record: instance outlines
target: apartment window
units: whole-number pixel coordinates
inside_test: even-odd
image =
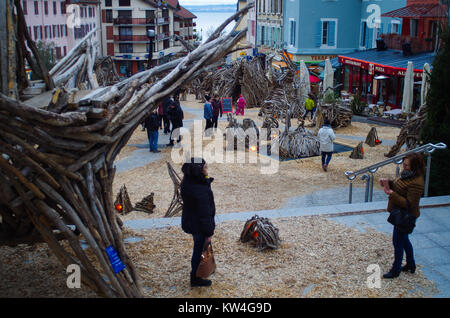
[[[111,9],[107,9],[106,11],[105,9],[105,23],[112,23],[113,21],[113,14]]]
[[[133,53],[133,44],[129,43],[120,43],[119,46],[119,52],[122,53]]]
[[[261,26],[261,45],[265,45],[265,27],[263,26]]]
[[[53,1],[53,14],[56,15],[57,15],[57,5],[56,1]]]
[[[61,14],[66,14],[66,7],[65,0],[63,1],[61,1],[60,6],[61,10]]]
[[[56,47],[56,58],[59,59],[61,58],[61,47]]]
[[[119,6],[125,6],[129,7],[130,5],[130,0],[119,0]]]
[[[105,7],[112,7],[112,0],[106,0],[104,1],[105,3]]]
[[[22,8],[24,15],[27,15],[27,0],[23,0],[22,3]]]
[[[401,33],[400,26],[400,22],[396,21],[392,21],[391,33],[401,34],[399,33]]]
[[[316,46],[325,47],[336,47],[336,36],[337,20],[335,19],[323,19],[319,22],[318,27],[318,35],[316,35],[317,39],[320,40],[316,44]]]
[[[296,21],[292,19],[291,18],[289,25],[289,32],[290,40],[289,44],[292,46],[295,46],[296,30]]]
[[[367,43],[367,38],[368,34],[367,23],[366,21],[362,21],[361,23],[360,38],[360,45],[361,47],[365,47]]]
[[[132,28],[130,27],[119,27],[119,40],[122,41],[131,41],[132,39]]]
[[[44,1],[44,11],[45,15],[48,15],[48,2],[46,1]]]
[[[39,3],[38,1],[34,1],[34,11],[35,15],[39,15]]]

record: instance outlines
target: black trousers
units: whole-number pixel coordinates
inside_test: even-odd
[[[306,118],[308,113],[311,113],[311,121],[313,119],[314,111],[312,110],[306,110],[305,115],[304,113],[303,119],[305,119]]]
[[[216,115],[218,116],[213,116],[212,121],[212,126],[210,127],[217,128],[218,126],[218,117],[220,116]]]
[[[169,120],[167,115],[163,115],[164,131],[164,133],[169,133],[170,131],[170,120]]]
[[[196,277],[196,273],[199,265],[201,261],[201,257],[206,238],[206,236],[200,233],[198,234],[193,234],[193,239],[194,243],[192,256],[191,261],[191,277]]]

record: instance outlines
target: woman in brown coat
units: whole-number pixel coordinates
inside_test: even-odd
[[[424,161],[422,155],[417,153],[406,155],[403,161],[403,170],[400,176],[393,180],[384,179],[380,179],[380,185],[384,187],[385,194],[389,195],[387,211],[390,212],[396,207],[405,208],[417,219],[420,215],[419,206],[419,202],[424,190]],[[412,244],[409,240],[409,234],[401,231],[394,225],[393,235],[394,257],[394,262],[390,271],[382,276],[385,278],[393,278],[398,277],[401,271],[409,271],[414,274],[416,267],[414,257]],[[406,252],[406,266],[402,267],[403,253]]]

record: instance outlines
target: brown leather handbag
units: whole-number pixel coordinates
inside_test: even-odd
[[[211,242],[209,242],[205,244],[201,257],[201,261],[197,270],[196,276],[202,278],[206,278],[210,276],[211,274],[215,272],[216,266],[214,255]]]

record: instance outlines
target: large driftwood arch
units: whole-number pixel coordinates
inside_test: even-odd
[[[127,143],[133,132],[159,101],[185,82],[193,80],[202,69],[228,54],[236,43],[245,35],[246,31],[218,36],[228,23],[245,14],[252,5],[249,5],[232,16],[203,44],[183,58],[138,74],[113,86],[97,89],[80,103],[58,106],[58,112],[34,108],[0,93],[0,243],[12,245],[25,242],[45,241],[63,265],[76,264],[80,265],[82,281],[100,295],[108,297],[139,297],[143,295],[138,274],[124,247],[120,221],[117,217],[113,204],[112,185],[115,173],[114,160],[119,152]],[[106,250],[113,247],[126,268],[115,274]],[[150,78],[172,69],[170,73],[159,81],[149,85]],[[81,247],[80,240],[81,236],[89,244],[89,253]]]

